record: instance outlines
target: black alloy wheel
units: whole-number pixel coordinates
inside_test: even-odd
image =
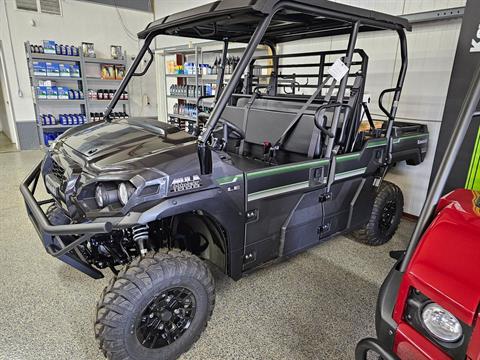
[[[387,234],[391,227],[395,219],[396,212],[397,208],[397,203],[393,200],[389,200],[385,205],[381,214],[381,217],[379,221],[379,228],[382,234]]]
[[[196,307],[196,302],[195,297],[191,291],[183,287],[175,287],[162,292],[159,296],[155,297],[142,313],[137,323],[136,332],[137,338],[143,346],[153,349],[160,348],[171,344],[183,335],[191,324],[195,315]]]
[[[376,246],[384,244],[392,238],[398,228],[403,212],[403,207],[404,203],[402,191],[398,186],[390,182],[384,180],[377,190],[369,220],[363,227],[353,232],[352,235],[357,242],[363,243],[369,245]]]

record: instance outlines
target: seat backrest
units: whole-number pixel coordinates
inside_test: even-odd
[[[294,118],[297,112],[303,104],[298,102],[267,99],[257,99],[250,109],[246,129],[246,136],[245,140],[247,143],[262,144],[267,141],[273,144],[278,140]],[[314,117],[315,107],[311,106],[302,117],[283,146],[283,150],[305,155],[308,153],[308,149],[314,126]]]
[[[247,145],[252,144],[263,146],[264,142],[269,142],[274,144],[282,135],[304,104],[304,102],[299,102],[280,99],[273,99],[257,98],[248,106],[250,98],[240,98],[237,102],[236,106],[227,106],[223,112],[222,117],[245,130],[245,137],[244,141]],[[314,114],[319,105],[317,104],[312,104],[305,111],[303,115],[283,145],[282,149],[289,152],[293,152],[298,154],[307,155],[314,130]],[[324,114],[328,120],[324,124],[329,128],[332,122],[334,110],[329,108]],[[345,111],[343,107],[338,124],[339,128],[343,126]],[[358,96],[358,92],[354,92],[355,96]]]

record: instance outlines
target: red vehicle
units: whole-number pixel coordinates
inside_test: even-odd
[[[356,360],[365,360],[369,351],[379,354],[383,360],[403,359],[407,360],[480,359],[480,192],[462,189],[453,191],[441,198],[443,189],[472,118],[480,114],[476,109],[480,99],[480,69],[478,69],[464,102],[451,140],[428,195],[409,245],[406,251],[392,252],[392,256],[399,259],[381,287],[377,303],[376,320],[377,339],[369,338],[361,340],[356,346]]]

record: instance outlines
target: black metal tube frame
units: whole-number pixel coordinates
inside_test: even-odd
[[[34,224],[38,231],[43,235],[50,235],[55,237],[61,248],[51,245],[46,245],[46,249],[49,254],[55,257],[60,257],[73,249],[80,244],[89,239],[91,234],[108,233],[112,231],[114,227],[110,221],[78,224],[52,225],[48,220],[41,206],[52,202],[52,200],[38,201],[35,199],[34,195],[41,172],[41,161],[32,171],[20,185],[20,190],[24,198],[29,214],[33,219]],[[65,246],[58,235],[80,235],[78,239]],[[32,186],[32,190],[30,190],[29,186]]]
[[[211,156],[211,152],[201,150],[205,145],[217,123],[246,67],[247,67],[253,55],[256,48],[260,43],[274,15],[281,10],[285,9],[289,9],[347,21],[354,24],[352,35],[350,36],[349,47],[347,55],[352,53],[355,43],[351,41],[354,34],[355,41],[361,24],[386,29],[397,30],[400,38],[402,61],[399,78],[397,82],[397,88],[400,89],[395,92],[391,113],[394,117],[395,114],[406,70],[406,38],[403,28],[399,25],[382,22],[371,19],[348,15],[304,4],[297,3],[290,0],[280,2],[273,8],[271,12],[260,21],[249,41],[245,51],[222,94],[216,103],[210,117],[198,139],[200,168],[204,171],[211,171],[211,166],[205,166],[205,164],[211,163],[211,159],[205,159],[205,156]],[[112,100],[107,107],[105,111],[105,119],[109,122],[109,116],[134,73],[154,37],[159,34],[165,32],[165,29],[159,28],[156,32],[154,28],[147,34],[143,45],[134,61],[127,72]],[[393,120],[391,120],[387,129],[387,137],[390,144],[390,139],[391,131],[393,124]],[[334,139],[330,139],[327,150],[327,155],[331,152]],[[186,24],[175,24],[173,22],[171,27],[181,27]],[[334,118],[339,118],[339,108]],[[346,84],[346,77],[341,81]],[[343,98],[343,94],[339,91],[340,96]],[[186,25],[191,26],[192,22]]]
[[[371,338],[365,338],[360,341],[357,345],[355,351],[355,360],[367,360],[367,355],[369,351],[371,351],[380,355],[382,359],[387,360],[400,360],[396,355],[392,354],[386,350],[379,344],[378,340]]]
[[[135,75],[135,71],[140,63],[144,56],[147,51],[151,54],[151,58],[146,68],[146,70],[150,66],[153,60],[153,56],[151,51],[149,47],[151,42],[156,35],[150,34],[145,40],[142,47],[129,68],[123,79],[120,83],[112,99],[105,110],[104,116],[104,120],[110,121],[110,115],[114,108],[118,102],[123,92],[126,88],[131,78]],[[144,75],[140,73],[139,76]]]

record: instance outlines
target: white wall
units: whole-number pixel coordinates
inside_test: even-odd
[[[18,89],[14,70],[8,72],[10,91],[15,112],[16,121],[31,121],[35,119],[32,93],[30,86],[24,44],[25,40],[39,45],[42,40],[49,39],[65,44],[80,45],[82,41],[93,42],[95,46],[97,57],[109,57],[110,44],[121,45],[129,56],[137,54],[139,47],[138,41],[125,31],[115,7],[73,0],[62,0],[63,16],[34,13],[26,11],[16,10],[14,0],[0,0],[0,38],[3,42],[7,68],[12,69],[16,66],[20,88]],[[156,114],[156,87],[155,80],[153,76],[134,81],[130,87],[131,109],[132,114]],[[149,22],[153,20],[153,14],[144,12],[119,8],[120,13],[128,30],[134,34],[146,27]],[[12,34],[14,58],[11,50],[6,23],[6,14],[7,10]],[[152,105],[142,107],[141,99],[143,94],[147,94],[152,101]],[[19,89],[23,92],[23,98],[18,95]],[[36,26],[31,25],[32,20],[36,22]]]
[[[460,19],[415,25],[407,35],[409,59],[409,65],[396,120],[427,124],[430,132],[430,147],[424,163],[415,167],[402,164],[393,169],[387,177],[402,188],[405,198],[405,212],[418,215],[426,195],[445,102],[461,23]],[[381,113],[377,105],[379,93],[386,88],[394,87],[400,63],[400,56],[398,52],[398,37],[392,32],[360,33],[357,47],[364,49],[369,56],[369,64],[366,89],[372,96],[371,110],[378,118]],[[334,1],[396,15],[435,10],[465,5],[466,0],[334,0]],[[313,40],[298,41],[279,46],[278,53],[337,49],[346,47],[346,36]],[[179,0],[175,1],[155,0],[155,14],[156,18],[211,2],[202,0],[195,1]],[[160,47],[187,43],[176,37],[164,37]]]
[[[7,77],[5,76],[8,72],[4,58],[3,44],[0,40],[0,89],[2,93],[0,101],[1,102],[0,107],[1,107],[0,112],[1,121],[0,129],[10,140],[13,143],[17,143],[17,135],[16,130],[14,124],[14,119],[13,110],[11,106],[11,100],[8,85]]]
[[[414,25],[412,32],[407,33],[409,64],[397,115],[397,120],[425,124],[429,127],[430,135],[429,149],[424,163],[418,166],[409,166],[403,163],[399,165],[388,174],[387,179],[396,183],[402,188],[405,198],[405,212],[418,215],[426,195],[445,104],[461,23],[461,19],[457,19]],[[392,72],[392,58],[397,72],[400,64],[399,54],[396,50],[398,42],[392,43],[394,37],[386,32],[380,34],[362,35],[358,45],[366,50],[370,57],[366,88],[372,95],[372,113],[379,114],[377,105],[378,93],[383,88],[395,86],[395,78],[388,79]],[[401,0],[397,1],[383,0],[337,0],[346,4],[363,7],[396,15],[435,10],[453,7],[465,6],[466,0]]]

